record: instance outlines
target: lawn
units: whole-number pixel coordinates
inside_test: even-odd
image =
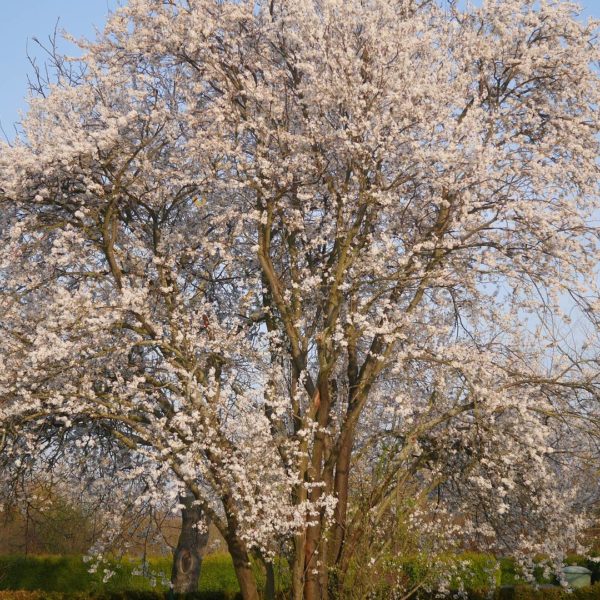
[[[131,590],[142,591],[167,591],[171,567],[171,557],[156,557],[149,560],[146,570],[147,576],[135,573],[142,570],[140,562],[129,559],[108,562],[94,573],[89,573],[90,563],[86,564],[81,556],[0,556],[0,590],[39,590],[63,592],[90,592]],[[204,592],[219,592],[233,596],[239,589],[231,559],[228,554],[211,554],[203,560],[199,591]],[[114,575],[104,582],[105,569],[114,571]]]

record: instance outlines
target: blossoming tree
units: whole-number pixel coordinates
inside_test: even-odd
[[[576,539],[579,522],[567,513],[572,496],[560,493],[552,458],[559,445],[555,421],[577,406],[578,418],[593,411],[597,371],[590,351],[568,352],[560,328],[566,294],[594,313],[597,231],[591,223],[598,206],[598,51],[593,24],[580,23],[571,4],[504,0],[461,11],[454,3],[408,0],[287,0],[224,2],[209,0],[132,0],[114,14],[98,41],[85,44],[81,76],[51,86],[48,93],[31,101],[21,137],[0,154],[2,326],[0,416],[5,452],[35,455],[34,432],[45,427],[99,430],[178,481],[224,534],[245,599],[259,597],[249,561],[254,550],[268,562],[280,547],[290,562],[294,598],[320,599],[340,584],[369,518],[380,525],[399,488],[418,505],[438,491],[438,508],[452,534],[557,554]]]

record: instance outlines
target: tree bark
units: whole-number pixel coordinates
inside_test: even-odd
[[[241,592],[244,600],[259,600],[259,596],[255,578],[251,568],[250,557],[242,541],[235,535],[232,534],[227,536],[227,540],[228,549],[232,558],[234,568]]]
[[[314,524],[307,528],[305,548],[305,569],[304,600],[321,600],[322,595],[321,584],[319,577],[318,553],[319,549],[318,543],[321,531],[319,524]]]
[[[334,491],[337,499],[337,503],[334,511],[333,538],[330,558],[333,562],[332,566],[339,562],[342,554],[346,531],[350,462],[353,444],[353,436],[349,435],[345,435],[337,459],[335,472]]]
[[[227,529],[223,531],[229,552],[232,558],[234,569],[240,588],[241,593],[244,600],[259,600],[259,595],[255,577],[251,567],[250,556],[246,545],[239,535],[239,525],[233,501],[229,495],[225,494],[222,499],[227,521]]]
[[[180,502],[185,506],[182,510],[182,524],[177,546],[174,552],[174,557],[171,578],[172,590],[177,593],[197,592],[202,560],[208,541],[208,522],[206,522],[206,531],[197,527],[205,519],[201,507],[194,504],[195,497],[191,493],[180,496]]]
[[[265,600],[275,600],[275,572],[273,562],[269,560],[265,562],[266,576]]]
[[[303,596],[304,584],[305,556],[305,551],[306,533],[302,532],[296,535],[294,541],[294,554],[291,566],[292,574],[292,600],[302,600]]]
[[[263,597],[263,600],[275,600],[276,587],[275,582],[275,571],[274,564],[271,558],[266,558],[261,552],[257,550],[254,555],[257,560],[262,564],[265,572],[265,585]]]
[[[304,600],[327,600],[328,594],[328,583],[327,546],[323,525],[323,515],[306,528],[305,555]],[[320,403],[317,411],[316,418],[319,428],[315,436],[313,448],[311,475],[313,481],[324,484],[327,478],[324,469],[324,461],[327,443],[324,430],[329,422],[331,401],[328,376],[326,373],[320,375],[318,383]],[[309,499],[313,504],[318,501],[324,490],[319,486],[314,486],[309,493]]]

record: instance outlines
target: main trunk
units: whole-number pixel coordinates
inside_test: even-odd
[[[174,552],[174,556],[171,579],[172,588],[177,593],[197,592],[202,560],[208,541],[208,527],[201,527],[204,516],[200,507],[194,503],[195,497],[190,493],[180,496],[180,501],[183,506],[182,511],[182,524],[177,546]]]
[[[325,515],[322,510],[320,517],[314,520],[306,529],[304,556],[305,573],[304,582],[304,600],[328,600],[328,555],[327,525],[324,521]],[[319,377],[318,386],[319,406],[317,411],[316,418],[319,428],[315,436],[311,461],[311,472],[313,482],[320,484],[311,488],[308,494],[311,503],[316,504],[323,493],[330,493],[332,489],[332,469],[326,469],[325,464],[330,451],[329,444],[325,431],[331,417],[330,412],[332,400],[330,392],[330,383],[326,373]]]
[[[336,461],[334,488],[337,500],[337,502],[334,512],[333,537],[331,552],[331,559],[334,565],[340,562],[346,534],[346,528],[350,466],[350,462],[353,444],[352,432],[348,432],[343,438],[340,448],[339,454]]]
[[[313,503],[318,500],[321,493],[333,493],[337,499],[333,523],[326,523],[324,513],[319,519],[307,526],[303,536],[297,538],[296,549],[296,566],[303,565],[302,587],[304,600],[327,600],[332,587],[338,595],[341,591],[340,586],[344,578],[343,568],[344,562],[344,545],[346,536],[349,482],[355,427],[351,420],[340,433],[336,453],[332,454],[330,442],[319,432],[315,437],[312,459],[312,467],[313,481],[318,481],[323,485],[314,487],[307,496]],[[326,385],[321,383],[321,403],[317,416],[319,425],[322,429],[328,424],[331,399]],[[294,578],[294,599],[301,597],[297,590],[299,582]],[[298,555],[299,550],[303,554],[302,561]],[[330,582],[330,571],[334,576]]]

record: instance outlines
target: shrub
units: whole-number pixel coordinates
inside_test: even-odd
[[[576,590],[572,596],[573,600],[600,600],[600,585],[596,584],[589,587],[583,588]]]
[[[404,574],[404,585],[408,590],[425,581],[427,587],[437,588],[441,585],[452,590],[466,589],[477,590],[483,590],[492,589],[500,584],[500,570],[498,562],[493,555],[471,552],[466,552],[459,554],[442,554],[434,557],[420,556],[395,561],[395,567]]]
[[[536,588],[529,586],[523,586],[505,587],[500,589],[497,594],[498,600],[600,600],[600,585],[595,585],[575,590],[571,592],[558,587],[544,587]]]
[[[474,597],[483,598],[489,595],[487,591],[500,584],[500,570],[498,562],[493,555],[471,552],[465,552],[460,554],[440,554],[433,556],[422,554],[405,557],[390,556],[375,563],[366,563],[358,560],[353,562],[344,580],[344,587],[340,592],[340,598],[358,599],[369,598],[386,600],[404,591],[421,588],[412,598],[422,598],[435,597],[424,590],[450,589],[455,590],[469,589],[485,591],[473,592]],[[336,581],[334,572],[331,579],[334,586]]]
[[[493,555],[473,552],[465,552],[459,555],[453,554],[439,557],[439,563],[442,570],[445,566],[449,572],[454,573],[451,578],[449,587],[452,589],[457,589],[461,588],[475,590],[480,590],[494,588],[500,585],[501,573],[499,563]]]

